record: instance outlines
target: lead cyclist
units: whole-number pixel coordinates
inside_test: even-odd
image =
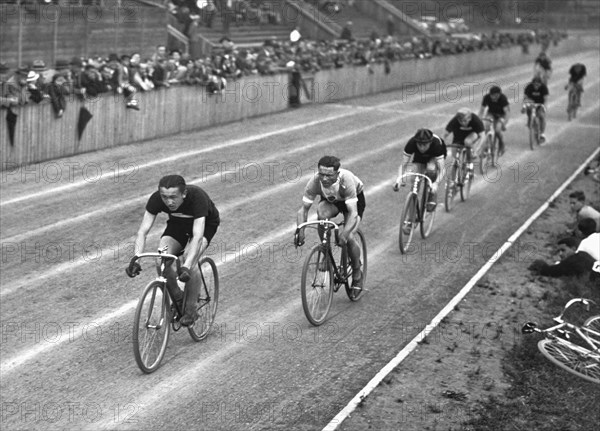
[[[502,132],[506,130],[506,126],[508,123],[508,118],[510,110],[508,99],[502,92],[500,86],[492,86],[487,94],[483,97],[481,106],[479,112],[479,117],[483,118],[487,117],[493,120],[493,125],[499,143],[498,154],[500,156],[504,154],[505,150],[505,146],[503,134]],[[486,131],[488,130],[486,126]],[[484,149],[482,145],[482,150]]]

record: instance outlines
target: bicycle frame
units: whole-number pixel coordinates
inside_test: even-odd
[[[417,198],[417,222],[420,222],[422,220],[425,207],[425,203],[419,200],[419,195],[421,183],[422,178],[426,180],[426,191],[429,192],[432,187],[432,181],[427,175],[419,173],[408,173],[402,175],[401,180],[411,177],[415,177],[412,186],[411,190],[408,194],[414,194]],[[424,197],[424,192],[420,194]]]

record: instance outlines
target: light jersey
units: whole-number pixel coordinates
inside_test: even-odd
[[[589,254],[595,261],[600,261],[600,233],[593,233],[581,241],[578,248],[576,252],[585,252]]]
[[[337,181],[328,188],[323,187],[317,173],[308,182],[306,186],[303,198],[303,202],[312,204],[317,195],[331,203],[338,202],[344,202],[349,203],[358,201],[357,195],[363,191],[364,186],[361,180],[350,171],[341,168],[338,170],[339,174]]]

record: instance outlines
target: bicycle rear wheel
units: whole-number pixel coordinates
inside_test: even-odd
[[[433,211],[428,211],[427,206],[429,190],[429,186],[424,186],[422,196],[421,205],[419,209],[421,213],[419,219],[420,217],[420,233],[422,238],[425,239],[428,237],[432,230],[435,218],[436,208],[433,209]]]
[[[301,294],[303,309],[308,321],[315,326],[321,325],[325,320],[331,306],[333,294],[334,282],[334,271],[333,264],[322,245],[317,245],[312,248],[303,265],[301,284]]]
[[[363,286],[362,289],[357,289],[352,287],[352,277],[349,278],[345,286],[346,291],[347,295],[351,301],[358,301],[362,295],[366,285],[367,278],[367,248],[366,241],[364,235],[360,229],[358,229],[353,236],[359,247],[360,251],[360,256],[362,275]]]
[[[147,285],[143,292],[137,305],[134,319],[133,332],[133,344],[134,356],[137,364],[142,371],[146,373],[152,373],[158,368],[165,354],[170,331],[170,316],[168,304],[169,302],[168,295],[165,291],[165,286],[163,282],[153,281]]]
[[[571,119],[576,118],[576,113],[578,106],[577,94],[576,90],[572,89],[569,91],[568,104],[567,110],[568,116],[568,120],[571,121]]]
[[[583,324],[583,329],[587,336],[591,338],[600,344],[600,315],[594,316],[585,321],[584,326]]]
[[[206,338],[212,327],[217,310],[219,291],[219,284],[217,268],[215,263],[210,257],[203,257],[198,264],[202,278],[202,284],[200,287],[197,308],[197,313],[198,317],[193,326],[188,326],[189,335],[196,341],[200,341]]]
[[[399,247],[402,254],[406,253],[411,242],[416,226],[415,227],[417,216],[417,196],[412,193],[409,193],[406,198],[402,213],[399,230]]]
[[[557,338],[541,340],[538,344],[539,351],[556,365],[569,372],[579,377],[592,382],[600,384],[600,355],[594,354],[587,350],[573,344]]]

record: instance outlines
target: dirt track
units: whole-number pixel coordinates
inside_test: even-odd
[[[323,426],[432,318],[521,223],[545,200],[598,145],[598,53],[588,53],[589,74],[582,112],[577,122],[566,123],[564,83],[567,69],[580,55],[555,60],[549,111],[548,144],[533,152],[529,151],[523,117],[519,113],[521,88],[529,77],[531,65],[462,78],[461,82],[500,83],[510,98],[513,117],[507,134],[508,152],[501,161],[501,174],[477,179],[470,200],[447,214],[440,208],[433,235],[425,242],[418,241],[414,254],[402,258],[396,246],[397,221],[404,194],[393,194],[391,187],[404,143],[417,127],[428,126],[438,133],[459,106],[479,107],[480,92],[470,101],[463,96],[458,103],[442,90],[456,87],[442,81],[436,101],[433,94],[404,99],[400,93],[389,93],[333,105],[307,107],[272,116],[175,137],[54,161],[3,174],[2,183],[1,365],[2,421],[3,429],[173,429],[182,427],[204,429],[315,429]],[[209,252],[219,264],[222,288],[215,329],[206,341],[196,345],[183,330],[172,337],[161,369],[148,377],[137,370],[131,350],[130,329],[137,296],[154,271],[148,266],[139,278],[130,281],[123,273],[146,200],[162,175],[176,172],[207,190],[221,211],[222,224]],[[351,304],[341,291],[336,296],[327,324],[313,329],[303,316],[299,295],[300,269],[308,247],[296,250],[291,245],[295,214],[300,205],[302,190],[320,155],[335,154],[366,183],[367,207],[363,224],[369,246],[369,292],[359,303]],[[162,230],[156,225],[148,244],[154,244]],[[291,127],[311,122],[306,128],[287,131]],[[518,259],[530,259],[526,246]],[[175,159],[156,164],[163,156]]]

